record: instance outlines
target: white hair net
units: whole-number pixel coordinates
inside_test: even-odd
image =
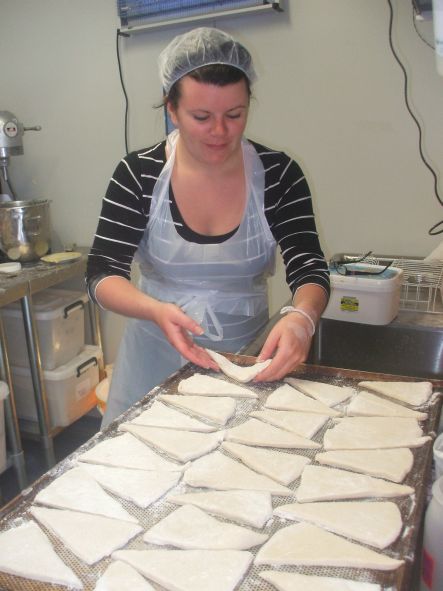
[[[160,54],[158,61],[160,78],[165,92],[167,93],[175,82],[190,72],[203,66],[211,64],[225,64],[241,70],[252,84],[256,78],[251,56],[247,49],[228,34],[218,29],[206,27],[200,27],[174,38]]]

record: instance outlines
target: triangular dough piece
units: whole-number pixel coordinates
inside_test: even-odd
[[[284,381],[303,393],[308,395],[317,400],[330,407],[338,404],[350,398],[355,392],[353,388],[345,386],[338,386],[321,382],[290,377],[286,377]]]
[[[83,589],[83,584],[70,568],[58,557],[49,540],[36,523],[30,521],[0,533],[0,571],[8,574],[38,581],[67,586],[74,589]]]
[[[301,477],[301,482],[296,492],[296,498],[299,503],[343,499],[352,499],[374,497],[386,497],[406,496],[414,493],[414,489],[408,486],[385,481],[381,479],[334,468],[308,465],[304,470]]]
[[[288,496],[294,495],[292,490],[263,475],[257,473],[238,462],[217,451],[197,460],[192,463],[190,468],[184,474],[183,482],[194,487],[205,487],[220,490],[251,490],[268,492],[275,495]]]
[[[89,565],[94,564],[114,551],[122,547],[143,530],[140,525],[120,521],[99,515],[91,515],[74,511],[54,509],[33,506],[30,510],[32,516],[59,538],[76,556]]]
[[[397,539],[402,529],[402,518],[397,505],[391,502],[363,502],[319,502],[302,504],[296,503],[279,506],[274,510],[274,514],[286,519],[290,519],[298,521],[305,521],[365,544],[373,546],[379,549],[384,549]]]
[[[391,401],[385,399],[366,391],[361,391],[352,399],[347,408],[347,415],[352,416],[388,416],[410,418],[414,418],[418,420],[424,420],[428,417],[427,413],[417,411]]]
[[[242,526],[221,522],[193,505],[186,505],[175,510],[148,530],[143,537],[144,542],[163,545],[171,545],[182,549],[233,550],[246,550],[263,543],[268,539],[268,535],[257,533]]]
[[[411,406],[420,406],[427,403],[432,394],[432,383],[427,381],[418,382],[384,381],[363,381],[358,384],[359,387],[373,391],[406,403]]]
[[[126,589],[129,591],[155,591],[153,587],[131,566],[121,561],[116,561],[111,563],[97,582],[94,591],[122,591]]]
[[[182,474],[178,472],[145,471],[96,465],[84,464],[84,469],[106,490],[120,497],[135,503],[138,507],[145,508],[160,498],[168,491],[177,484],[180,479]]]
[[[181,462],[186,462],[201,456],[211,451],[217,447],[223,439],[224,431],[220,431],[213,433],[201,433],[177,430],[164,429],[131,424],[132,423],[124,423],[119,426],[119,430],[128,431],[143,441],[154,446],[163,451],[173,458]]]
[[[317,449],[322,446],[318,443],[290,432],[252,418],[237,426],[226,430],[225,440],[230,441],[263,447],[276,447],[292,449],[300,448],[309,449]]]
[[[213,514],[235,521],[258,528],[262,528],[272,515],[272,503],[270,493],[250,490],[229,490],[225,491],[215,491],[169,495],[166,501],[180,505],[191,504]]]
[[[249,551],[223,550],[149,550],[142,551],[133,550],[122,550],[114,553],[113,558],[125,561],[136,569],[149,579],[160,585],[169,591],[233,591],[242,579],[251,564],[253,556]]]
[[[315,459],[318,463],[328,465],[333,467],[342,468],[365,474],[390,480],[394,482],[401,483],[412,468],[414,459],[412,452],[407,448],[399,448],[395,449],[357,450],[342,450],[322,452],[316,455]]]
[[[252,469],[271,478],[284,485],[288,485],[299,477],[305,466],[311,461],[308,457],[299,455],[263,449],[259,449],[246,445],[239,444],[231,442],[223,442],[222,447]]]
[[[307,575],[275,571],[262,571],[258,575],[273,585],[279,591],[295,591],[296,589],[310,591],[381,591],[381,587],[378,584],[354,581],[341,578],[329,577],[321,577],[314,575]]]
[[[327,406],[326,405],[303,394],[288,384],[284,384],[272,392],[268,397],[264,407],[279,410],[299,411],[301,412],[319,414],[329,416],[341,416],[340,412]]]
[[[165,405],[155,400],[151,407],[143,412],[130,422],[132,424],[171,429],[176,429],[200,432],[213,432],[217,430],[217,427],[206,424],[202,422]]]
[[[430,440],[430,436],[422,436],[422,430],[415,419],[386,417],[344,417],[334,427],[326,431],[324,437],[324,450],[345,449],[370,449],[412,447],[419,447]]]
[[[219,378],[212,377],[204,374],[196,373],[191,376],[180,381],[177,388],[179,393],[183,394],[211,396],[227,396],[237,398],[258,398],[257,394],[251,390],[246,388]]]
[[[165,459],[153,451],[145,444],[129,433],[124,434],[108,439],[102,441],[89,450],[77,457],[78,461],[109,466],[143,470],[175,471],[181,472],[186,469],[186,465],[176,464]]]
[[[394,559],[349,541],[314,525],[302,522],[280,529],[260,549],[255,559],[255,564],[321,566],[344,567],[350,567],[388,571],[394,570],[402,565],[404,561]]]
[[[184,395],[159,395],[158,399],[172,405],[189,411],[199,416],[210,420],[220,425],[225,425],[235,412],[236,408],[236,401],[229,397],[217,397]]]
[[[330,417],[312,413],[308,413],[293,411],[287,411],[266,409],[268,410],[256,411],[251,412],[249,416],[253,417],[309,439],[314,436]]]
[[[218,365],[223,373],[229,377],[239,382],[244,383],[250,382],[252,380],[272,362],[272,359],[259,362],[249,366],[242,366],[232,362],[224,356],[210,349],[205,349],[210,356]]]
[[[116,501],[105,492],[99,485],[93,477],[80,467],[69,470],[54,480],[37,494],[34,500],[37,503],[52,507],[77,511],[110,517],[115,519],[138,523],[137,519],[131,515]]]

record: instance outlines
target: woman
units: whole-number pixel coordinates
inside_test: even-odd
[[[268,319],[266,278],[273,273],[276,244],[280,246],[285,264],[288,284],[293,294],[293,306],[271,331],[260,353],[260,359],[273,358],[273,362],[255,378],[259,381],[279,380],[306,358],[315,326],[327,302],[329,291],[328,271],[317,236],[308,185],[298,165],[284,154],[244,139],[254,72],[251,56],[245,48],[224,32],[210,28],[198,28],[174,39],[160,55],[159,63],[167,110],[176,129],[166,140],[146,149],[131,153],[120,162],[109,185],[89,259],[87,277],[90,295],[100,306],[129,317],[114,369],[103,427],[188,361],[205,368],[219,369],[204,348],[235,352],[251,341],[263,328]],[[130,267],[134,255],[140,266],[141,278],[137,288],[130,281]]]

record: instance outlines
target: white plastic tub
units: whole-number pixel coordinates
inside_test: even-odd
[[[95,388],[99,381],[99,367],[103,356],[100,348],[95,346],[87,345],[82,352],[67,363],[53,370],[44,370],[43,373],[51,427],[63,427],[67,426],[91,410],[96,404]],[[11,371],[18,417],[25,420],[38,421],[31,375],[29,368],[11,366]]]
[[[423,544],[421,572],[421,591],[441,591],[443,588],[443,554],[442,550],[443,528],[443,477],[441,477],[432,485],[432,497],[426,512],[423,539]]]
[[[7,465],[6,446],[5,432],[4,409],[4,401],[9,394],[9,390],[8,385],[4,382],[0,380],[0,474],[5,470]]]
[[[87,295],[81,292],[57,289],[46,289],[34,295],[32,301],[39,342],[42,368],[50,371],[68,362],[80,352],[85,343],[84,307],[88,301]],[[23,318],[20,304],[16,302],[10,305],[3,307],[1,311],[6,337],[9,361],[12,366],[29,367],[29,361],[24,329]]]
[[[435,467],[435,474],[437,479],[443,476],[443,433],[441,433],[436,439],[433,446],[433,451]]]
[[[324,318],[367,324],[385,325],[391,322],[398,314],[403,270],[391,267],[379,275],[342,275],[335,270],[331,270],[331,296],[328,304],[323,314]],[[382,271],[385,267],[360,263],[352,266],[355,271]]]

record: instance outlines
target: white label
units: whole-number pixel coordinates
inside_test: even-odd
[[[91,380],[88,378],[82,381],[77,385],[75,393],[76,397],[77,402],[89,394],[92,388],[91,384]]]

